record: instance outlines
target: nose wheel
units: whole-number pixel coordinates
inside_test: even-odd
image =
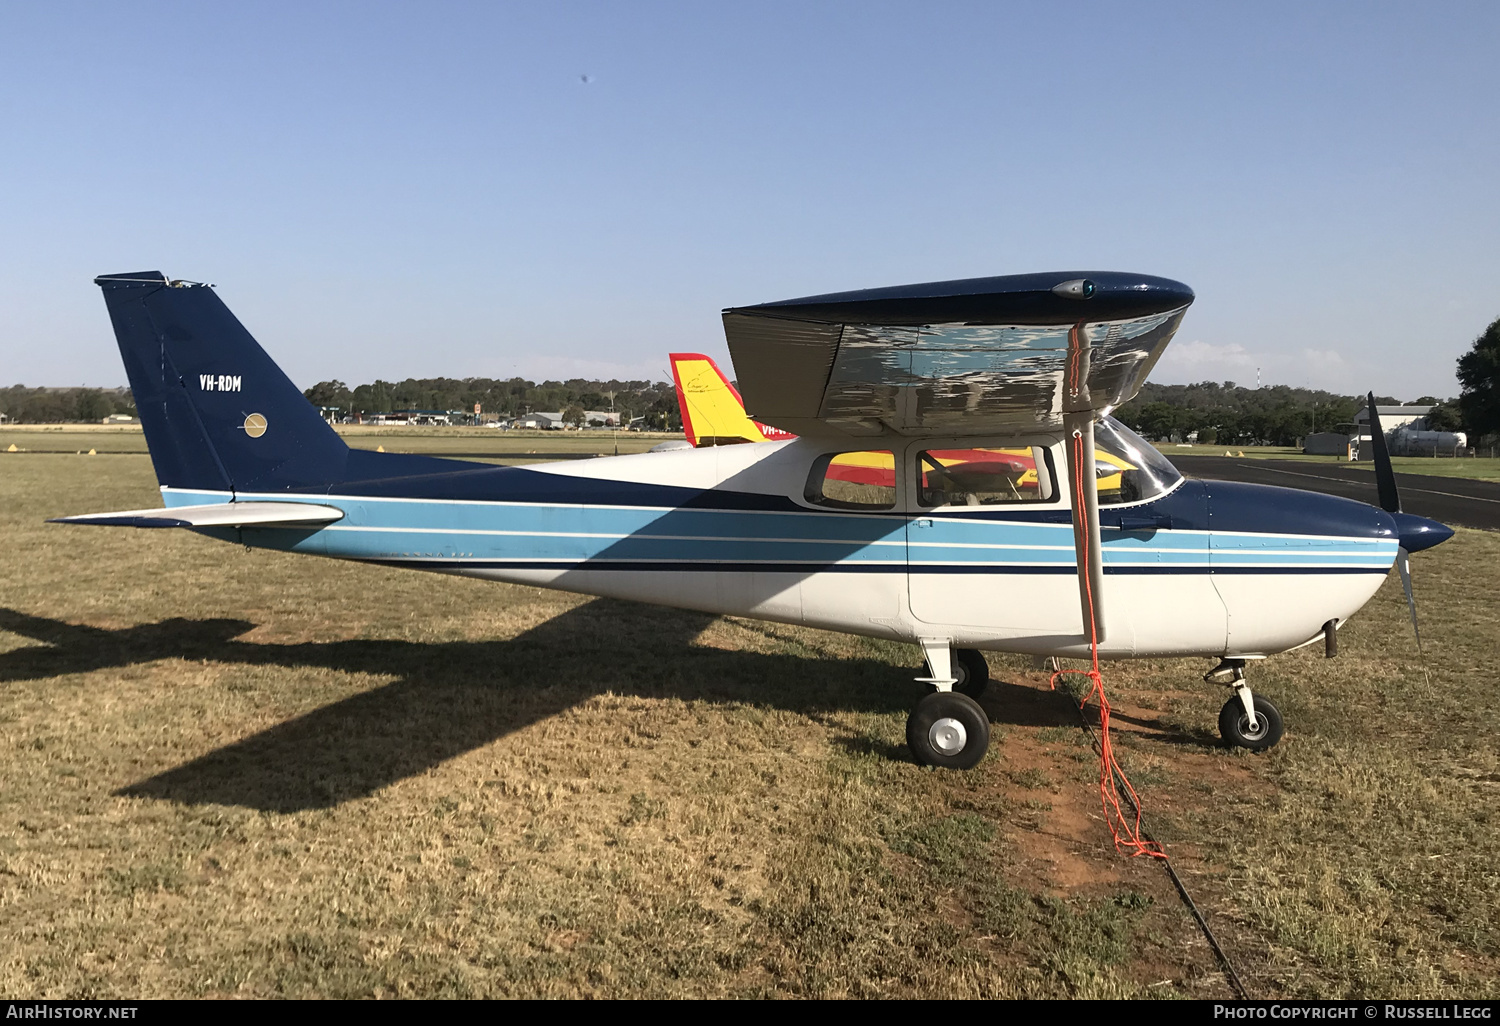
[[[1240,696],[1236,695],[1226,702],[1219,715],[1219,728],[1222,739],[1229,745],[1259,751],[1269,749],[1280,741],[1284,733],[1284,724],[1278,709],[1270,702],[1261,696],[1253,696],[1252,701],[1256,716],[1253,724]]]
[[[915,760],[922,765],[966,770],[976,765],[986,753],[990,736],[990,725],[984,712],[972,698],[959,692],[938,691],[926,696],[918,702],[907,722],[907,741]]]
[[[1208,682],[1224,684],[1234,689],[1235,695],[1227,701],[1221,710],[1218,721],[1221,737],[1227,745],[1258,751],[1269,749],[1280,741],[1284,733],[1284,723],[1279,710],[1265,698],[1253,694],[1245,679],[1243,659],[1226,658],[1203,678]]]

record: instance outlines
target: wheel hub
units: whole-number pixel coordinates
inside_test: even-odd
[[[1239,732],[1246,741],[1258,741],[1266,734],[1268,727],[1267,720],[1264,714],[1257,714],[1256,724],[1252,729],[1248,716],[1242,714],[1239,720]]]
[[[962,751],[967,743],[967,731],[960,721],[951,717],[944,717],[934,722],[929,731],[929,740],[934,749],[946,755],[954,755]]]

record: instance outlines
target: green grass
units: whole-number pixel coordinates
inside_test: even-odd
[[[1189,446],[1159,443],[1155,446],[1170,459],[1174,456],[1231,456],[1252,459],[1270,459],[1323,464],[1338,464],[1362,470],[1373,470],[1373,464],[1368,462],[1353,463],[1335,456],[1309,455],[1294,447],[1193,445]],[[1391,459],[1395,472],[1494,481],[1500,481],[1500,458],[1485,456],[1470,458],[1442,458],[1397,456]]]
[[[1229,991],[1158,867],[1115,855],[1099,816],[1094,764],[1067,701],[1022,659],[991,658],[997,683],[983,699],[998,728],[992,754],[972,773],[924,771],[909,763],[902,742],[920,659],[910,646],[479,582],[239,549],[183,532],[70,528],[41,522],[50,515],[155,505],[155,486],[146,457],[0,456],[0,990],[13,997],[390,996],[1228,997]],[[1499,535],[1466,531],[1415,559],[1430,678],[1416,659],[1398,586],[1389,585],[1343,632],[1337,661],[1304,650],[1257,666],[1253,680],[1287,715],[1288,739],[1261,757],[1219,749],[1212,729],[1224,692],[1197,683],[1202,661],[1158,660],[1106,667],[1122,760],[1140,785],[1148,816],[1257,995],[1496,997],[1500,970],[1500,764],[1495,756]]]
[[[1500,481],[1500,459],[1484,457],[1457,459],[1440,459],[1416,457],[1392,457],[1392,467],[1397,473],[1417,474],[1491,481]],[[1373,471],[1373,464],[1359,463],[1353,465],[1360,469]]]

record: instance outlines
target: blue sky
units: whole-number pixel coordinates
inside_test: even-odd
[[[1500,4],[1113,4],[139,3],[4,5],[0,21],[0,383],[115,385],[125,380],[93,275],[150,268],[218,284],[222,296],[297,383],[417,376],[663,377],[669,350],[699,350],[728,361],[717,313],[723,307],[851,288],[1053,269],[1127,269],[1185,280],[1199,297],[1154,379],[1283,383],[1411,397],[1455,394],[1454,360],[1500,311]]]

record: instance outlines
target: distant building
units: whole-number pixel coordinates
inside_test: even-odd
[[[1356,439],[1349,432],[1335,432],[1312,433],[1304,439],[1303,450],[1304,454],[1321,455],[1333,455],[1350,460]]]
[[[1399,428],[1421,431],[1428,429],[1427,417],[1435,407],[1429,405],[1404,405],[1400,406],[1376,406],[1382,431],[1389,445],[1393,435]],[[1367,461],[1373,459],[1370,428],[1369,409],[1366,405],[1355,414],[1355,443],[1353,459]]]
[[[621,426],[621,414],[613,411],[585,411],[584,418],[584,426],[590,428],[617,428]]]
[[[453,416],[468,417],[463,411],[430,410],[408,409],[365,415],[363,423],[390,426],[448,426],[453,424]]]
[[[1423,430],[1427,428],[1426,419],[1434,408],[1430,405],[1402,405],[1400,406],[1377,406],[1377,410],[1383,431],[1389,433],[1397,428],[1410,425],[1416,429]],[[1355,423],[1363,435],[1368,437],[1369,411],[1368,406],[1358,409],[1355,418]],[[1421,425],[1415,424],[1418,420],[1424,421]]]
[[[512,421],[511,426],[515,428],[547,430],[565,430],[564,415],[562,410],[556,412],[541,412],[528,414]]]
[[[101,423],[106,425],[115,424],[123,424],[134,423],[134,419],[131,415],[119,414],[109,414],[101,420]],[[3,419],[3,414],[0,414],[0,419]]]

